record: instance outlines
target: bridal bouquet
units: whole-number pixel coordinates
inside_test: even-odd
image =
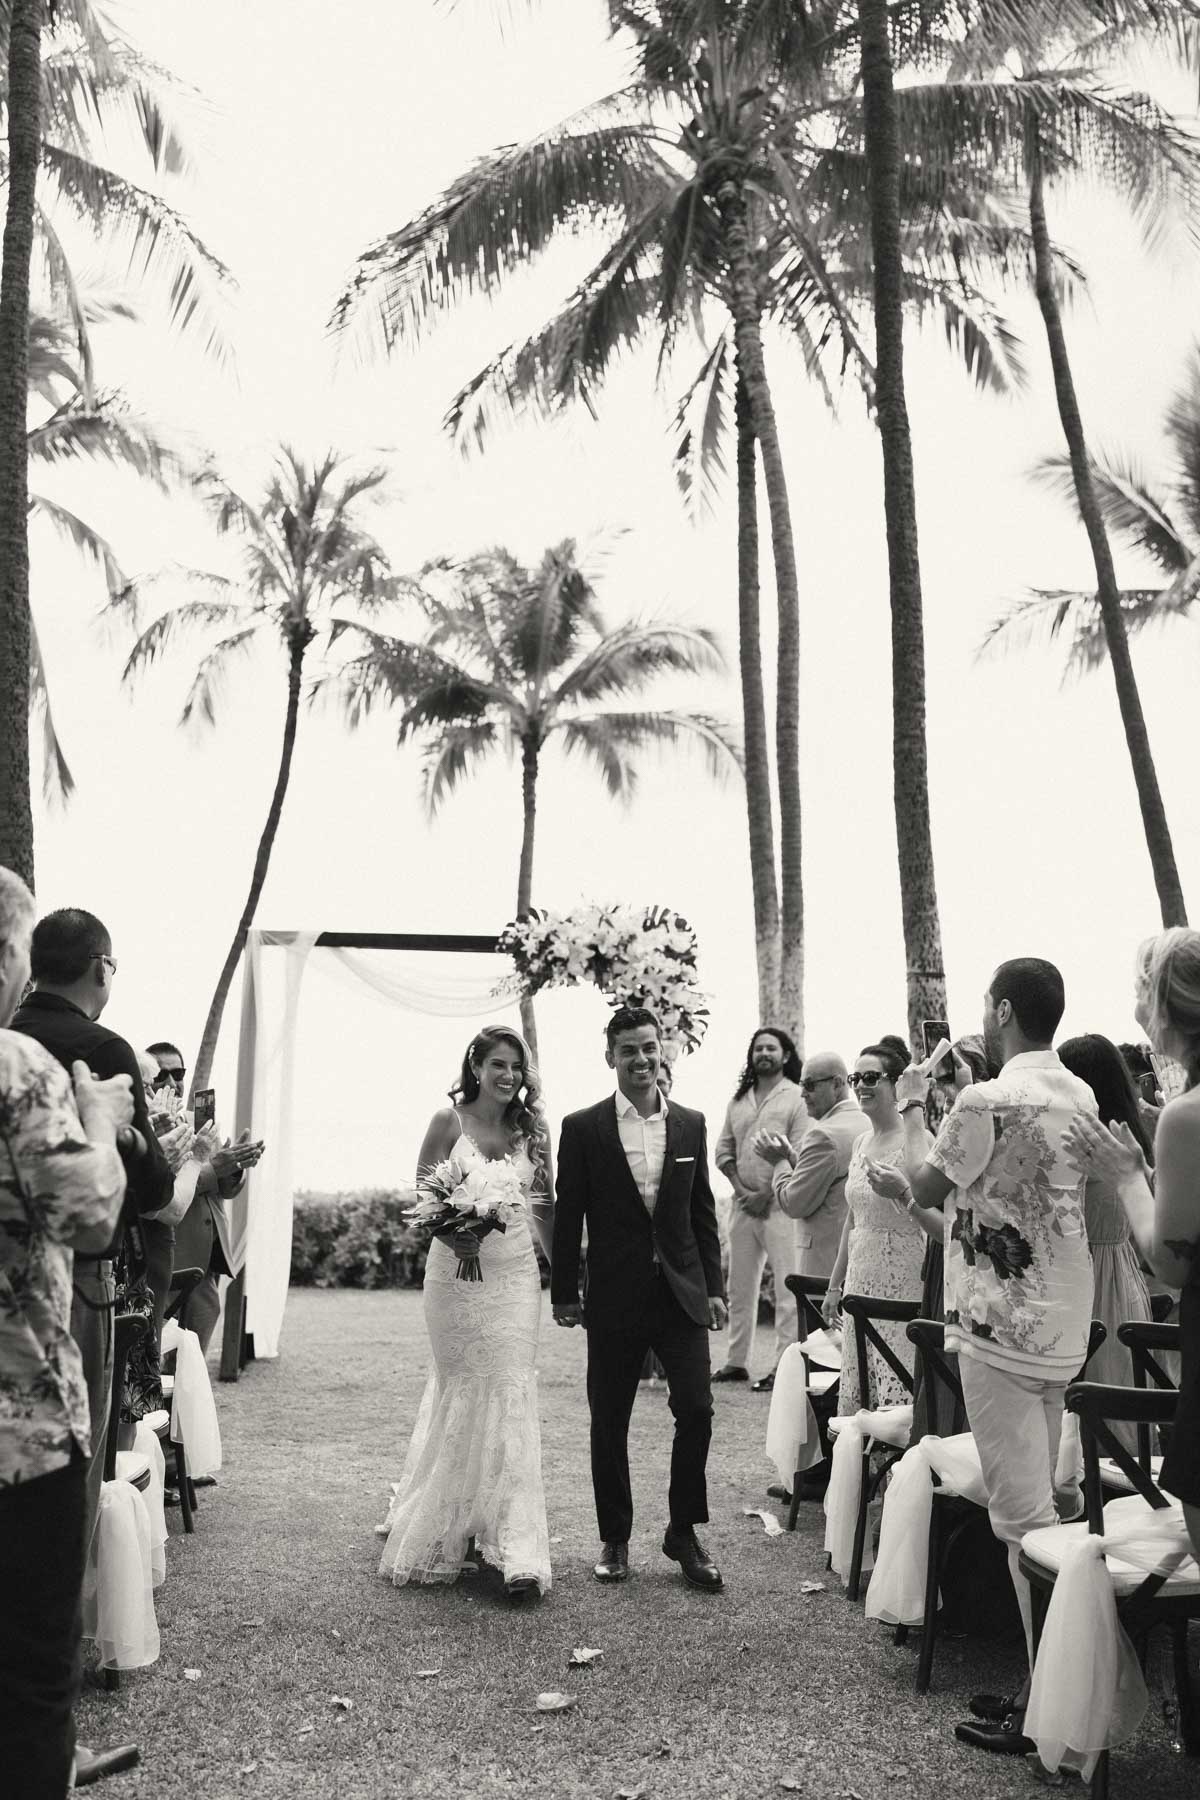
[[[525,1197],[517,1172],[509,1160],[488,1164],[469,1139],[461,1138],[446,1158],[417,1174],[415,1204],[404,1213],[407,1219],[428,1229],[434,1236],[451,1236],[459,1230],[469,1230],[481,1237],[492,1231],[505,1232],[507,1225],[525,1211]],[[459,1258],[457,1277],[476,1282],[483,1280],[479,1257]]]

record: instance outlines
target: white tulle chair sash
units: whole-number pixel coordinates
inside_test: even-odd
[[[171,1415],[171,1438],[177,1441],[182,1437],[186,1450],[189,1475],[193,1477],[215,1475],[222,1467],[222,1448],[215,1404],[208,1369],[196,1334],[179,1326],[178,1320],[167,1320],[162,1329],[162,1353],[176,1352],[176,1366]]]
[[[863,1440],[899,1447],[911,1432],[913,1409],[912,1404],[872,1411],[862,1410],[837,1420],[839,1428],[833,1445],[831,1475],[824,1501],[826,1528],[824,1546],[834,1572],[848,1584],[853,1557],[853,1547],[861,1496]],[[863,1574],[872,1569],[874,1560],[869,1530],[864,1541],[861,1569]]]
[[[143,1418],[135,1428],[134,1452],[145,1457],[150,1465],[150,1485],[142,1496],[149,1520],[153,1585],[157,1588],[165,1580],[167,1531],[165,1512],[165,1458],[157,1435]]]
[[[908,1450],[891,1470],[883,1506],[878,1553],[865,1605],[865,1615],[891,1625],[919,1625],[923,1620],[934,1475],[958,1494],[985,1506],[986,1494],[972,1434],[966,1433],[944,1438],[928,1435]]]
[[[102,1668],[130,1669],[148,1666],[159,1657],[160,1643],[153,1596],[152,1522],[142,1494],[127,1481],[117,1480],[102,1483],[95,1535],[83,1595],[85,1635],[95,1639]]]
[[[1148,1701],[1144,1678],[1133,1647],[1118,1618],[1113,1584],[1102,1560],[1107,1552],[1149,1575],[1197,1574],[1180,1505],[1156,1511],[1143,1503],[1132,1509],[1128,1498],[1106,1507],[1104,1535],[1081,1534],[1066,1548],[1054,1586],[1039,1644],[1024,1731],[1034,1742],[1045,1769],[1073,1768],[1089,1779],[1102,1752],[1128,1739],[1140,1726]]]
[[[840,1365],[840,1346],[825,1333],[815,1333],[803,1344],[792,1344],[784,1351],[776,1370],[766,1432],[766,1456],[776,1469],[781,1483],[789,1488],[794,1474],[809,1468],[821,1460],[822,1452],[816,1418],[808,1396],[808,1369],[806,1356],[821,1368],[835,1371]]]

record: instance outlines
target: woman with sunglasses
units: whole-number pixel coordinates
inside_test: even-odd
[[[863,1049],[849,1078],[870,1128],[855,1144],[846,1183],[847,1217],[823,1309],[827,1324],[835,1324],[843,1291],[878,1298],[920,1300],[925,1238],[918,1224],[892,1201],[876,1195],[869,1181],[870,1166],[889,1165],[906,1170],[906,1131],[896,1099],[895,1082],[912,1059],[906,1043],[894,1035]],[[895,1372],[874,1349],[870,1350],[870,1400],[876,1409],[905,1403],[911,1398]],[[844,1333],[838,1414],[851,1415],[865,1404],[853,1334]],[[898,1360],[911,1370],[915,1353],[902,1324],[877,1327]],[[921,1155],[933,1141],[924,1131]]]

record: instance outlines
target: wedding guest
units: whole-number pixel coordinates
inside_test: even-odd
[[[1065,1006],[1063,979],[1052,963],[1020,957],[997,968],[984,999],[984,1048],[999,1077],[964,1087],[921,1169],[910,1179],[887,1184],[911,1215],[918,1210],[940,1231],[943,1205],[954,1196],[946,1262],[946,1345],[957,1354],[968,1419],[980,1457],[993,1532],[1005,1545],[1032,1662],[1031,1594],[1018,1562],[1024,1533],[1055,1522],[1054,1481],[1066,1387],[1086,1357],[1094,1285],[1085,1229],[1083,1177],[1069,1159],[1071,1124],[1096,1117],[1096,1103],[1089,1087],[1066,1069],[1051,1045]],[[1028,1681],[1012,1697],[977,1696],[971,1706],[978,1716],[955,1727],[960,1740],[994,1751],[1024,1755],[1034,1747],[1023,1733]],[[924,1071],[908,1069],[896,1084],[899,1104],[924,1104],[929,1084]]]
[[[645,1356],[639,1381],[655,1386],[666,1377],[666,1369],[652,1348],[648,1349]],[[673,1069],[665,1054],[656,1077],[656,1082],[665,1102],[669,1101],[673,1086]]]
[[[101,1250],[75,1257],[71,1333],[80,1350],[87,1381],[92,1431],[92,1452],[88,1475],[88,1543],[98,1510],[112,1383],[113,1319],[117,1258],[125,1260],[133,1277],[146,1274],[148,1251],[159,1269],[169,1268],[174,1228],[144,1220],[169,1202],[174,1184],[170,1166],[151,1127],[136,1054],[126,1040],[97,1022],[109,1002],[118,967],[109,933],[100,920],[84,909],[66,908],[48,914],[33,928],[30,961],[34,985],[12,1019],[12,1029],[37,1041],[69,1071],[77,1060],[83,1060],[98,1079],[127,1075],[132,1090],[135,1145],[128,1164],[125,1208],[115,1239]]]
[[[203,1268],[204,1276],[190,1292],[179,1315],[182,1327],[196,1332],[206,1357],[220,1314],[220,1278],[236,1272],[227,1203],[240,1190],[247,1171],[257,1165],[265,1148],[262,1140],[252,1140],[248,1129],[242,1132],[235,1143],[218,1144],[215,1125],[197,1133],[191,1154],[176,1177],[175,1268]],[[187,1070],[178,1046],[163,1040],[149,1046],[147,1053],[157,1064],[156,1088],[168,1088],[182,1101]]]
[[[134,1116],[128,1076],[97,1082],[81,1060],[70,1077],[40,1045],[8,1028],[29,973],[34,900],[23,882],[7,868],[0,871],[0,1170],[0,1600],[0,1788],[20,1800],[61,1800],[71,1784],[75,1749],[72,1711],[80,1680],[80,1601],[87,1545],[87,1477],[94,1437],[82,1360],[70,1333],[73,1252],[97,1258],[114,1237],[127,1184],[116,1135]],[[129,1749],[90,1760],[88,1775],[129,1764]]]
[[[734,1189],[729,1231],[729,1290],[730,1334],[726,1362],[712,1377],[717,1382],[749,1380],[755,1338],[759,1297],[765,1263],[769,1260],[773,1272],[775,1299],[775,1354],[771,1373],[754,1383],[754,1391],[769,1391],[773,1385],[775,1364],[798,1333],[795,1298],[785,1286],[785,1277],[797,1271],[795,1223],[777,1206],[772,1189],[772,1165],[755,1150],[755,1141],[763,1131],[798,1140],[807,1115],[800,1086],[801,1063],[791,1037],[776,1026],[758,1029],[750,1041],[745,1067],[728,1108],[713,1160]]]
[[[1108,1174],[1096,1173],[1087,1178],[1085,1189],[1085,1222],[1093,1269],[1092,1317],[1105,1325],[1107,1336],[1088,1362],[1087,1380],[1110,1385],[1130,1385],[1134,1377],[1129,1349],[1118,1340],[1118,1327],[1125,1322],[1146,1322],[1152,1318],[1150,1294],[1139,1263],[1115,1181]],[[1116,1046],[1098,1033],[1068,1039],[1058,1047],[1063,1065],[1088,1084],[1097,1102],[1099,1121],[1104,1127],[1123,1122],[1132,1135],[1148,1167],[1154,1164],[1153,1148],[1141,1116],[1136,1092],[1128,1068]],[[1136,1426],[1114,1422],[1108,1428],[1136,1454]]]
[[[810,1122],[795,1148],[783,1135],[760,1132],[754,1146],[756,1153],[773,1165],[772,1190],[781,1213],[795,1221],[799,1275],[829,1278],[835,1264],[846,1217],[846,1180],[854,1145],[869,1128],[869,1120],[851,1093],[845,1061],[833,1051],[810,1055],[804,1062],[800,1084]]]
[[[1179,1063],[1186,1073],[1186,1090],[1164,1106],[1156,1132],[1153,1189],[1142,1149],[1127,1121],[1101,1126],[1091,1117],[1078,1119],[1071,1137],[1073,1152],[1087,1171],[1114,1179],[1137,1245],[1152,1271],[1165,1282],[1182,1287],[1180,1315],[1180,1395],[1159,1482],[1180,1501],[1193,1548],[1200,1557],[1200,932],[1177,926],[1146,941],[1139,950],[1134,1013],[1156,1052]]]
[[[912,1058],[905,1040],[891,1034],[862,1050],[849,1078],[869,1127],[853,1144],[846,1183],[847,1214],[823,1309],[827,1324],[835,1324],[843,1292],[886,1299],[918,1300],[925,1240],[918,1224],[893,1202],[880,1197],[871,1186],[870,1171],[882,1167],[905,1168],[906,1128],[901,1109],[913,1111],[914,1101],[898,1099],[897,1084]],[[838,1416],[852,1415],[867,1403],[852,1331],[843,1333],[843,1357],[839,1386]],[[871,1382],[870,1398],[875,1409],[906,1404],[911,1396],[895,1371],[873,1346],[869,1351]],[[903,1325],[882,1324],[876,1328],[900,1363],[912,1371],[915,1352]],[[924,1127],[922,1095],[914,1104],[921,1117],[915,1124],[927,1143],[933,1142]]]

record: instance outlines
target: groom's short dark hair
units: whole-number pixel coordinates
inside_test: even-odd
[[[611,1015],[606,1027],[606,1040],[609,1051],[613,1049],[617,1036],[624,1032],[648,1027],[653,1028],[661,1043],[661,1028],[657,1017],[646,1007],[624,1005],[617,1008]]]

